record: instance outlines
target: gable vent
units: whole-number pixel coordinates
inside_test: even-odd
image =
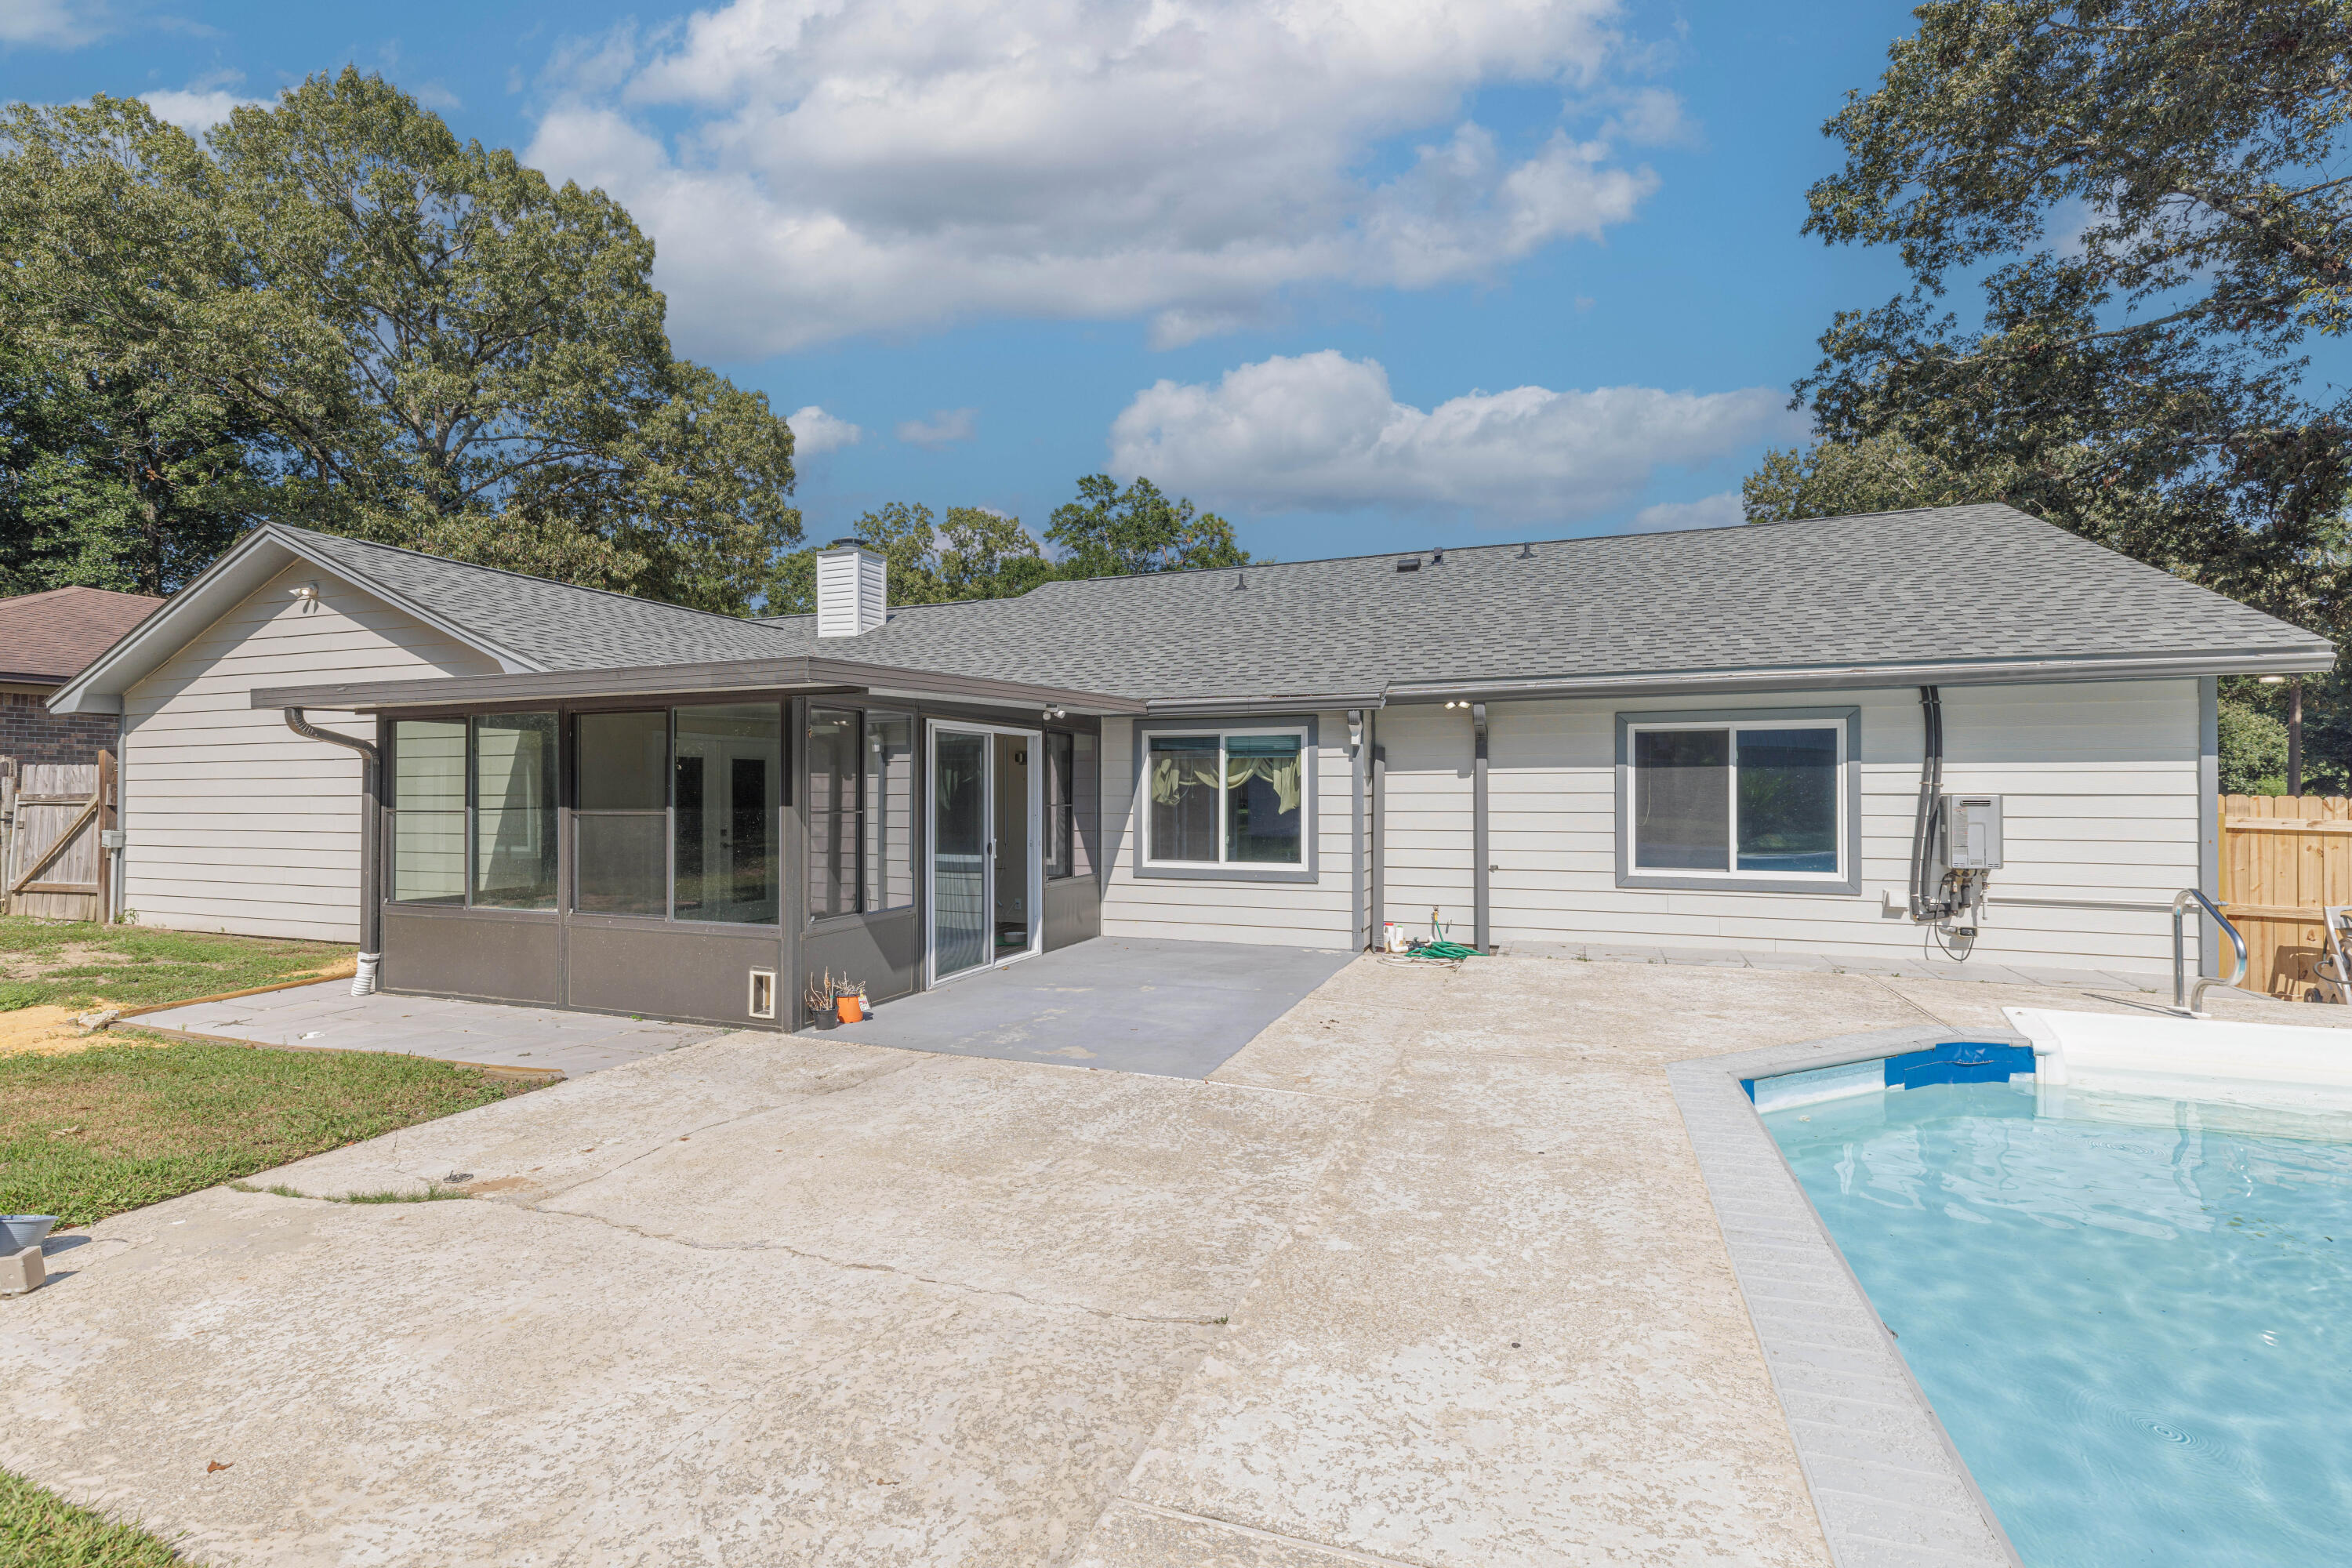
[[[883,626],[887,614],[887,560],[855,539],[838,540],[816,555],[815,584],[817,634],[820,638],[858,636]]]

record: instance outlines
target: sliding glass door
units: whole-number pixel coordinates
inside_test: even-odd
[[[934,721],[931,730],[929,869],[929,963],[931,983],[1030,955],[1042,949],[1042,858],[1040,737],[1037,733]]]

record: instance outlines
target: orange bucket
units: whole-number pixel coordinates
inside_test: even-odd
[[[864,998],[856,994],[845,994],[836,998],[836,1012],[838,1021],[843,1024],[853,1024],[862,1021],[864,1015]]]

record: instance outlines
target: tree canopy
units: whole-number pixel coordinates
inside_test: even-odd
[[[1123,493],[1107,475],[1082,477],[1076,500],[1056,509],[1046,537],[1066,553],[1053,560],[1018,518],[976,507],[949,507],[940,520],[926,505],[892,502],[860,515],[850,533],[888,562],[888,600],[891,605],[923,605],[1017,596],[1049,580],[1246,564],[1251,558],[1238,547],[1230,524],[1213,514],[1197,514],[1188,499],[1171,502],[1147,479],[1139,478]],[[814,548],[784,556],[768,587],[769,614],[809,613],[814,609]]]
[[[304,81],[269,108],[240,108],[201,145],[133,100],[9,108],[0,118],[0,247],[9,357],[0,363],[8,538],[0,571],[76,581],[95,541],[138,539],[129,585],[166,592],[260,516],[716,610],[741,611],[798,535],[791,432],[763,397],[670,353],[650,242],[603,192],[552,184],[505,152],[458,140],[440,119],[380,79],[349,70]]]
[[[1062,576],[1086,577],[1244,565],[1251,559],[1238,545],[1231,524],[1215,513],[1197,512],[1189,500],[1170,500],[1148,478],[1139,476],[1123,493],[1108,475],[1096,474],[1079,479],[1077,499],[1056,509],[1050,518],[1045,539],[1062,550]]]
[[[2331,0],[1934,0],[1917,8],[1918,33],[1894,44],[1883,80],[1828,122],[1846,164],[1811,188],[1806,229],[1829,242],[1895,247],[1913,279],[1909,292],[1873,310],[1840,312],[1822,338],[1822,363],[1797,386],[1832,445],[1895,436],[1938,470],[2134,554],[2309,626],[2340,633],[2352,608],[2352,567],[2341,524],[2352,473],[2352,393],[2307,382],[2307,342],[2352,326],[2352,179],[2341,167],[2346,121],[2352,109],[2352,10]],[[1965,326],[1942,300],[1965,282],[1982,293],[1981,321]]]

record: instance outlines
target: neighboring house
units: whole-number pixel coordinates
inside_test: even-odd
[[[0,755],[30,764],[88,764],[117,742],[117,724],[111,713],[52,711],[47,701],[56,689],[164,602],[155,597],[76,586],[0,599]]]
[[[387,988],[790,1027],[810,975],[847,975],[877,1001],[1101,933],[1352,948],[1379,942],[1386,921],[1486,944],[1635,943],[1921,956],[1966,941],[1913,919],[1914,889],[1944,888],[1940,834],[1922,830],[1922,792],[1999,799],[1965,830],[2000,868],[1975,875],[1986,957],[2154,970],[2168,963],[2171,895],[2216,879],[2215,678],[2326,669],[2328,642],[2004,507],[1975,506],[1669,534],[1620,536],[1051,584],[1018,599],[885,610],[884,562],[850,543],[820,553],[816,615],[761,621],[708,615],[273,525],[257,531],[58,695],[60,711],[122,714],[130,906],[158,925],[381,942]],[[362,757],[332,735],[382,748],[383,785],[364,811]]]

